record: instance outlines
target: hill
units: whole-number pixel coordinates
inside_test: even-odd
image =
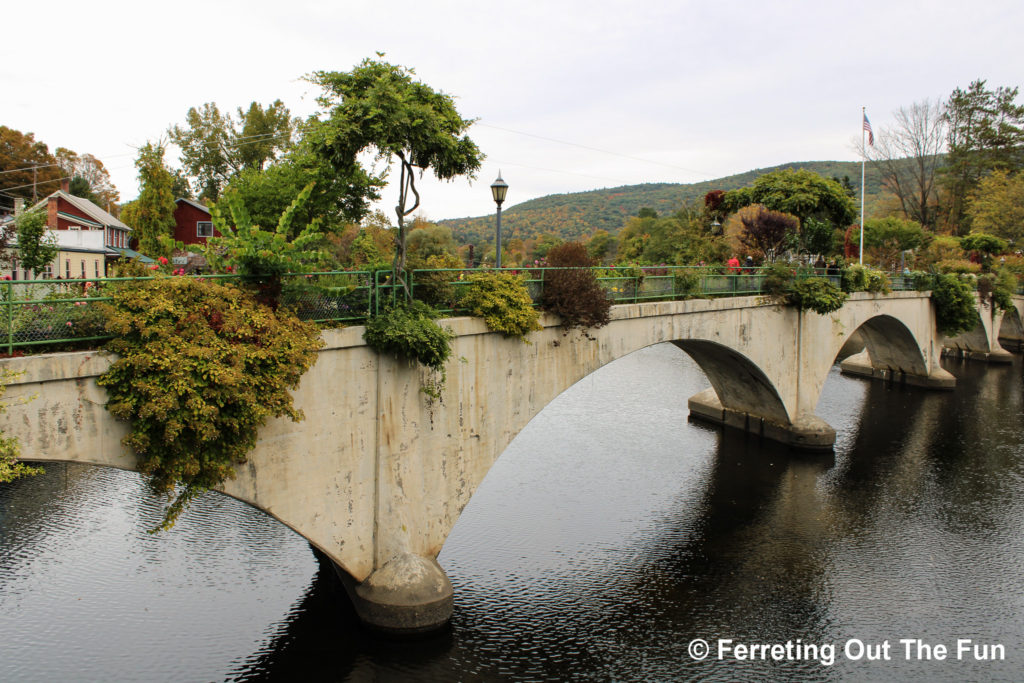
[[[707,192],[715,189],[730,190],[750,185],[757,177],[773,171],[787,169],[807,169],[829,178],[847,176],[854,187],[859,188],[861,166],[859,162],[819,161],[815,162],[795,162],[693,184],[652,183],[546,196],[512,206],[502,212],[503,239],[519,238],[526,240],[548,232],[566,240],[584,239],[601,228],[615,235],[622,227],[628,217],[636,215],[641,208],[652,208],[661,215],[672,214],[687,202],[702,201]],[[458,243],[494,243],[494,213],[484,216],[442,220],[438,223],[450,227]],[[866,214],[871,216],[871,206],[882,199],[880,177],[868,167],[866,181]]]

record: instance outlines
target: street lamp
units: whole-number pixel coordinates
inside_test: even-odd
[[[490,186],[493,198],[497,205],[496,228],[496,268],[501,269],[501,206],[507,194],[508,186],[502,178],[499,170],[499,176]]]

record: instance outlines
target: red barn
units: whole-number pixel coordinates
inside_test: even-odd
[[[173,215],[175,220],[174,239],[186,245],[193,244],[206,244],[207,238],[221,235],[214,228],[209,210],[203,205],[191,200],[183,198],[175,199],[176,207]]]

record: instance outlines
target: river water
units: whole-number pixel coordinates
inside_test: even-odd
[[[757,439],[688,422],[685,399],[708,385],[699,367],[672,345],[659,345],[621,359],[578,383],[536,417],[505,452],[468,506],[438,558],[455,587],[455,612],[450,629],[428,638],[397,642],[366,633],[357,625],[335,580],[298,535],[244,504],[214,493],[201,497],[170,533],[146,534],[160,520],[161,508],[135,473],[51,463],[46,475],[0,487],[0,681],[446,680],[819,680],[1024,681],[1024,382],[1020,357],[1010,366],[947,362],[960,384],[955,392],[928,392],[831,374],[817,410],[839,433],[834,456],[796,456]],[[698,637],[710,643],[711,656],[697,661],[689,644]],[[778,650],[719,649],[740,644],[779,645]]]

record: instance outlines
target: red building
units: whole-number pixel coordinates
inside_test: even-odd
[[[203,205],[191,200],[183,198],[175,199],[176,207],[173,215],[175,220],[174,239],[186,245],[193,244],[206,245],[207,238],[221,235],[214,228],[209,210]]]

